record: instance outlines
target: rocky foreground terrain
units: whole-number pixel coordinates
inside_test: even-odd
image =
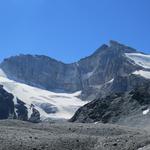
[[[150,133],[146,129],[139,130],[141,129],[135,129],[126,127],[122,127],[117,125],[105,124],[92,124],[70,123],[47,123],[33,124],[28,122],[24,122],[16,120],[0,120],[0,150],[147,150],[150,143]]]

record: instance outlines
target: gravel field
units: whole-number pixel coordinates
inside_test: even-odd
[[[0,150],[139,150],[148,150],[150,143],[150,135],[147,130],[143,130],[131,128],[108,124],[92,124],[70,123],[65,122],[61,123],[46,123],[34,124],[26,122],[23,122],[15,120],[4,120],[0,122]]]

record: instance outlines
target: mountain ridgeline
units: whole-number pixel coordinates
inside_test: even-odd
[[[77,62],[69,64],[66,64],[46,56],[36,55],[24,55],[14,56],[6,59],[2,62],[0,66],[7,76],[9,78],[30,85],[42,88],[47,90],[54,91],[73,92],[78,91],[82,91],[81,99],[86,100],[92,100],[98,97],[102,97],[107,95],[111,92],[119,92],[128,91],[140,84],[146,81],[142,78],[138,79],[132,74],[134,71],[143,69],[143,67],[136,64],[124,54],[129,53],[139,53],[134,49],[111,40],[109,45],[103,45],[99,48],[90,56],[82,59]]]
[[[52,119],[70,119],[71,122],[85,122],[92,123],[96,122],[109,123],[127,124],[131,123],[131,126],[141,121],[146,124],[150,124],[150,119],[148,119],[150,108],[150,101],[148,92],[150,88],[150,55],[142,53],[132,48],[111,40],[109,45],[103,45],[99,48],[90,56],[82,59],[75,63],[67,64],[42,55],[25,55],[13,56],[4,60],[0,65],[0,84],[4,86],[4,89],[1,87],[0,93],[2,97],[0,101],[4,107],[0,107],[0,117],[6,119],[11,117],[26,121],[37,122]],[[3,90],[7,89],[7,91]]]

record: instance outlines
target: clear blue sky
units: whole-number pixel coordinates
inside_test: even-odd
[[[101,44],[106,43],[111,39],[115,40],[133,47],[145,52],[148,53],[150,52],[150,0],[0,0],[0,60],[11,55],[14,55],[22,53],[41,54],[47,55],[62,61],[67,62],[72,62],[89,55],[95,51]]]

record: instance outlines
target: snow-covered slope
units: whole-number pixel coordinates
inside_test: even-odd
[[[150,79],[150,71],[139,70],[139,71],[132,72],[134,73],[132,74],[139,75],[145,78]]]
[[[34,87],[21,83],[8,79],[3,71],[0,68],[0,84],[3,85],[6,90],[26,103],[26,107],[28,108],[29,117],[31,115],[31,111],[30,108],[31,104],[35,105],[36,109],[39,110],[42,119],[51,118],[57,119],[61,118],[68,119],[72,117],[77,109],[86,103],[86,102],[81,100],[78,98],[77,97],[80,93],[81,92],[72,93],[74,94],[60,93],[56,93],[45,90],[38,88]],[[48,109],[55,109],[56,112],[50,113],[46,113],[43,108],[42,105],[45,105],[45,107],[52,107]],[[15,98],[14,101],[16,104]]]
[[[136,64],[143,67],[143,68],[150,69],[150,55],[147,55],[139,53],[125,53],[126,56],[130,59],[134,61],[135,63]]]
[[[149,72],[150,66],[150,55],[148,55],[140,53],[125,53],[126,57],[127,57],[133,61],[134,61],[135,64],[140,66],[143,67],[143,70],[138,70],[132,73],[132,74],[139,75],[145,78],[150,79],[150,70]]]

